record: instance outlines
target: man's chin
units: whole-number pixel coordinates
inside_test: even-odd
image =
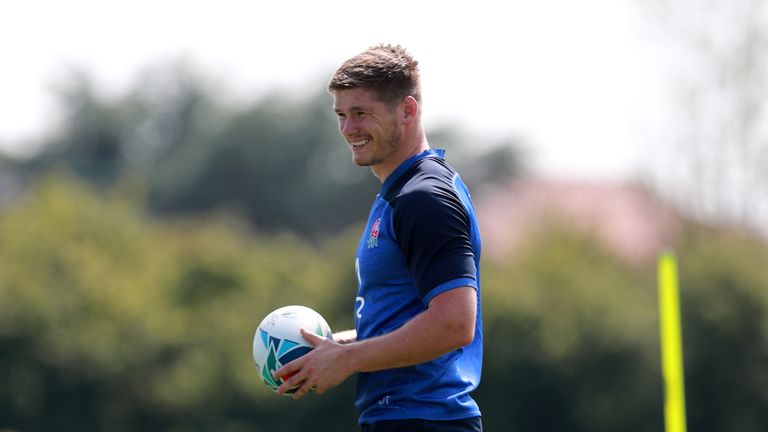
[[[374,162],[369,159],[365,159],[357,158],[353,156],[353,161],[357,166],[364,167],[369,167],[375,164],[374,163]]]

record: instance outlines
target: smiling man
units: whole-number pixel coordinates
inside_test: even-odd
[[[340,131],[349,146],[355,164],[369,167],[382,184],[357,249],[355,267],[359,281],[355,305],[355,329],[337,333],[331,341],[302,330],[302,334],[316,349],[276,371],[275,376],[286,379],[278,392],[300,385],[293,397],[298,399],[314,388],[319,394],[357,373],[356,405],[362,431],[482,431],[479,408],[469,394],[479,385],[482,359],[482,323],[479,268],[481,244],[479,230],[469,192],[457,173],[445,162],[444,151],[429,147],[421,121],[421,94],[418,64],[401,46],[378,45],[348,60],[337,70],[327,89],[332,94]]]

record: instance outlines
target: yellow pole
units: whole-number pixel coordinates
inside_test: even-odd
[[[665,390],[665,432],[686,432],[685,404],[685,390],[684,385],[682,337],[680,318],[680,311],[677,266],[675,256],[672,252],[665,252],[659,257],[658,268],[660,327],[662,368]]]

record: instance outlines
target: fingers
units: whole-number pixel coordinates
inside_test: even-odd
[[[286,379],[277,390],[277,394],[285,394],[288,390],[294,389],[292,396],[295,401],[301,398],[311,391],[317,391],[318,393],[322,393],[326,390],[324,388],[317,390],[316,386],[309,381],[306,376],[306,372],[302,371],[293,375]]]
[[[288,390],[292,389],[306,380],[305,373],[301,371],[297,372],[294,372],[287,375],[283,375],[284,377],[283,383],[277,388],[277,393],[281,395],[285,394]],[[279,376],[277,373],[277,370],[274,375]],[[290,365],[296,362],[293,362],[288,364]]]
[[[284,365],[272,373],[273,378],[285,380],[292,377],[295,374],[300,371],[302,367],[304,362],[302,358],[299,358]]]
[[[283,380],[282,384],[277,388],[277,393],[281,395],[294,388],[300,386],[292,395],[293,399],[298,399],[302,397],[311,390],[315,385],[308,382],[309,370],[305,368],[306,358],[299,358],[281,367],[272,374],[274,378]]]

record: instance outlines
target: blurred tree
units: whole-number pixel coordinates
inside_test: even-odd
[[[765,430],[768,420],[768,316],[768,274],[763,270],[768,258],[768,248],[764,242],[747,234],[710,226],[691,227],[680,261],[683,321],[688,417],[689,430],[704,431],[732,431],[755,432]]]
[[[198,158],[184,167],[170,157],[159,163],[151,188],[150,203],[153,209],[163,212],[195,212],[226,208],[241,212],[261,230],[290,229],[307,236],[337,232],[352,222],[364,219],[368,204],[378,189],[378,183],[366,169],[354,167],[335,129],[335,121],[331,115],[329,96],[321,94],[308,101],[292,101],[281,95],[274,95],[243,112],[234,114],[215,134],[206,138],[207,153],[198,152]],[[193,150],[190,146],[178,149],[180,154]]]
[[[64,107],[64,117],[61,130],[54,134],[45,145],[40,154],[24,164],[33,172],[43,171],[51,166],[67,166],[79,176],[93,183],[111,185],[121,176],[123,169],[122,158],[123,154],[122,137],[135,120],[130,105],[116,104],[102,99],[97,95],[90,79],[83,71],[72,71],[67,84],[58,87],[58,97]]]
[[[306,304],[321,312],[336,330],[351,327],[356,286],[351,253],[360,232],[354,227],[313,246],[295,235],[257,235],[232,216],[162,223],[143,216],[144,206],[62,176],[48,176],[29,194],[0,211],[0,429],[35,431],[132,430],[303,430],[334,431],[355,429],[356,416],[352,403],[352,379],[341,387],[297,402],[276,396],[259,382],[249,354],[255,327],[269,311],[286,304]],[[659,361],[654,269],[625,265],[600,248],[592,239],[552,223],[533,235],[514,258],[483,263],[483,306],[485,330],[484,375],[476,394],[488,430],[587,431],[658,431],[662,426],[663,395]],[[677,253],[680,258],[689,426],[698,431],[758,431],[765,427],[768,402],[764,393],[768,355],[768,275],[764,270],[768,244],[742,233],[691,226]]]
[[[337,301],[338,295],[347,295],[351,264],[341,267],[328,266],[327,254],[289,237],[271,239],[251,237],[242,225],[230,220],[204,225],[191,222],[166,226],[145,223],[137,210],[109,197],[97,198],[94,193],[60,177],[49,177],[31,194],[0,215],[0,361],[0,428],[32,430],[274,430],[278,427],[305,431],[322,413],[333,412],[337,415],[324,421],[328,430],[347,430],[356,420],[349,398],[351,382],[327,398],[311,398],[301,404],[303,415],[285,414],[292,401],[276,396],[259,383],[251,361],[250,348],[256,324],[271,310],[280,305],[300,303],[310,305],[328,317],[338,316],[341,309],[351,316],[352,304]]]
[[[485,340],[483,381],[476,395],[484,413],[484,423],[489,430],[582,431],[655,431],[662,427],[661,406],[662,390],[659,374],[655,320],[655,302],[651,269],[631,269],[604,250],[590,237],[567,229],[567,224],[552,220],[532,235],[520,252],[506,261],[485,263],[483,273]]]
[[[677,112],[670,116],[670,133],[659,143],[663,152],[656,174],[656,181],[666,193],[699,217],[725,220],[761,229],[768,234],[768,111],[765,104],[768,99],[768,8],[763,0],[719,0],[707,2],[704,8],[699,1],[683,0],[659,0],[654,2],[640,2],[651,18],[654,31],[661,36],[662,45],[658,46],[669,78],[669,92],[677,106]]]
[[[318,84],[318,92],[303,98],[293,98],[282,92],[276,92],[250,104],[236,104],[191,65],[182,62],[149,69],[139,76],[133,89],[121,97],[107,98],[99,94],[86,74],[78,72],[58,91],[65,115],[60,129],[49,138],[38,155],[20,164],[29,173],[39,177],[53,167],[67,167],[85,181],[109,188],[126,179],[145,184],[150,209],[157,214],[166,215],[228,211],[243,215],[257,229],[270,232],[292,230],[307,238],[316,238],[341,231],[349,225],[365,219],[370,203],[380,186],[368,169],[355,166],[338,131],[331,107],[332,99]],[[487,150],[457,151],[448,155],[449,162],[458,164],[469,181],[480,185],[520,174],[517,148],[503,143],[495,146],[477,146]],[[436,147],[444,142],[458,143],[447,129],[437,134]]]
[[[16,199],[20,193],[21,185],[20,173],[16,165],[15,161],[8,158],[0,154],[0,211],[5,205],[9,204]]]

